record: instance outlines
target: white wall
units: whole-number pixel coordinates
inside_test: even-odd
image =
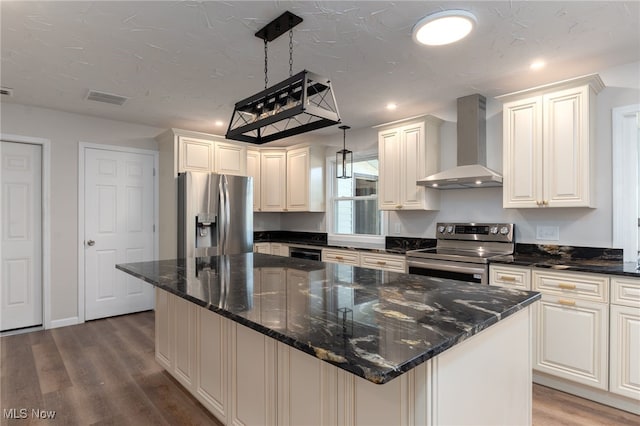
[[[6,103],[2,103],[0,113],[1,133],[24,136],[45,138],[51,140],[51,307],[52,321],[69,319],[77,317],[78,272],[78,148],[79,142],[126,146],[144,149],[158,150],[154,138],[162,129],[74,114],[49,109]]]

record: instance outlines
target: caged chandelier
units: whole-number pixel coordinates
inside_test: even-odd
[[[330,80],[306,70],[293,75],[293,27],[302,22],[301,18],[287,11],[258,31],[255,36],[264,40],[265,64],[265,89],[258,93],[236,103],[226,135],[227,139],[235,140],[257,144],[261,144],[307,132],[339,123],[340,119],[336,102]],[[288,31],[289,33],[289,78],[288,78],[268,88],[268,67],[267,44]]]

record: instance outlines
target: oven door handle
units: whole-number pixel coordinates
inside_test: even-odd
[[[485,274],[486,270],[484,266],[477,266],[473,264],[458,262],[451,262],[435,260],[422,259],[418,261],[414,260],[407,260],[408,267],[422,268],[452,272],[466,273],[471,274]]]

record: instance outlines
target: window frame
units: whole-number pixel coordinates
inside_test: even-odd
[[[387,211],[377,210],[381,214],[380,223],[380,235],[350,234],[338,234],[334,232],[335,199],[334,194],[334,182],[336,179],[336,168],[335,155],[326,157],[326,168],[327,172],[326,187],[326,224],[328,243],[331,245],[361,247],[364,248],[384,248],[388,218]],[[375,158],[379,160],[377,149],[365,151],[354,152],[353,157],[353,162],[361,161]],[[356,199],[355,197],[350,197],[342,199]],[[365,199],[365,197],[359,197],[358,199]]]

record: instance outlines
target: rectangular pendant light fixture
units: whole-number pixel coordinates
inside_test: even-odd
[[[340,123],[338,109],[330,80],[307,70],[303,71],[236,103],[226,135],[227,139],[235,140],[257,144],[262,144]],[[266,63],[266,43],[289,31],[303,19],[286,11],[285,13],[254,34],[265,41],[265,61]],[[290,67],[292,62],[291,43],[290,41]]]

